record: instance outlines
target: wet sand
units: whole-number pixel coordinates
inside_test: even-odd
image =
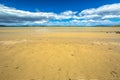
[[[120,27],[67,27],[17,27],[1,27],[0,30],[0,80],[120,80],[120,34],[115,31],[120,31]]]

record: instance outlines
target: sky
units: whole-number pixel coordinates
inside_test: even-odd
[[[120,0],[0,0],[0,25],[13,26],[27,26],[25,25],[34,26],[38,26],[42,25],[51,26],[97,26],[102,25],[107,26],[120,25]]]

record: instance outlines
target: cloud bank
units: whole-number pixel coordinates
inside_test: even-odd
[[[97,8],[86,9],[80,12],[81,11],[72,11],[70,10],[62,12],[58,14],[53,12],[32,12],[28,11],[18,10],[14,8],[5,6],[1,4],[0,5],[0,25],[15,26],[32,25],[46,25],[51,26],[55,25],[68,26],[88,26],[105,25],[120,25],[120,3],[116,3],[114,4],[110,4],[101,6]]]

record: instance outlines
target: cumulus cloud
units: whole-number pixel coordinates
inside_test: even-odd
[[[115,3],[117,4],[111,4],[102,6],[98,8],[95,8],[83,10],[83,11],[79,13],[80,16],[84,18],[88,17],[92,19],[93,18],[97,18],[95,19],[101,18],[99,19],[113,18],[117,18],[115,17],[120,16],[120,3]],[[107,17],[106,18],[106,16],[107,16]]]
[[[62,12],[58,14],[57,14],[53,12],[39,12],[41,11],[33,12],[21,10],[18,10],[14,8],[8,7],[1,4],[0,5],[0,25],[64,25],[62,26],[67,25],[75,25],[86,26],[103,25],[120,25],[120,3],[114,3],[116,4],[112,4],[106,5],[96,8],[87,9],[80,12],[78,11],[72,11],[70,10]]]
[[[15,24],[16,26],[17,23],[22,24],[27,24],[28,22],[28,24],[35,21],[42,21],[42,23],[44,19],[45,20],[47,21],[49,19],[55,18],[53,17],[57,14],[52,13],[48,13],[38,12],[32,12],[26,11],[18,10],[14,8],[7,7],[3,5],[0,5],[0,23],[4,23],[9,25],[10,24]]]

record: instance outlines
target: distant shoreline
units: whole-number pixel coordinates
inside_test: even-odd
[[[120,26],[0,26],[1,27],[120,27]]]

